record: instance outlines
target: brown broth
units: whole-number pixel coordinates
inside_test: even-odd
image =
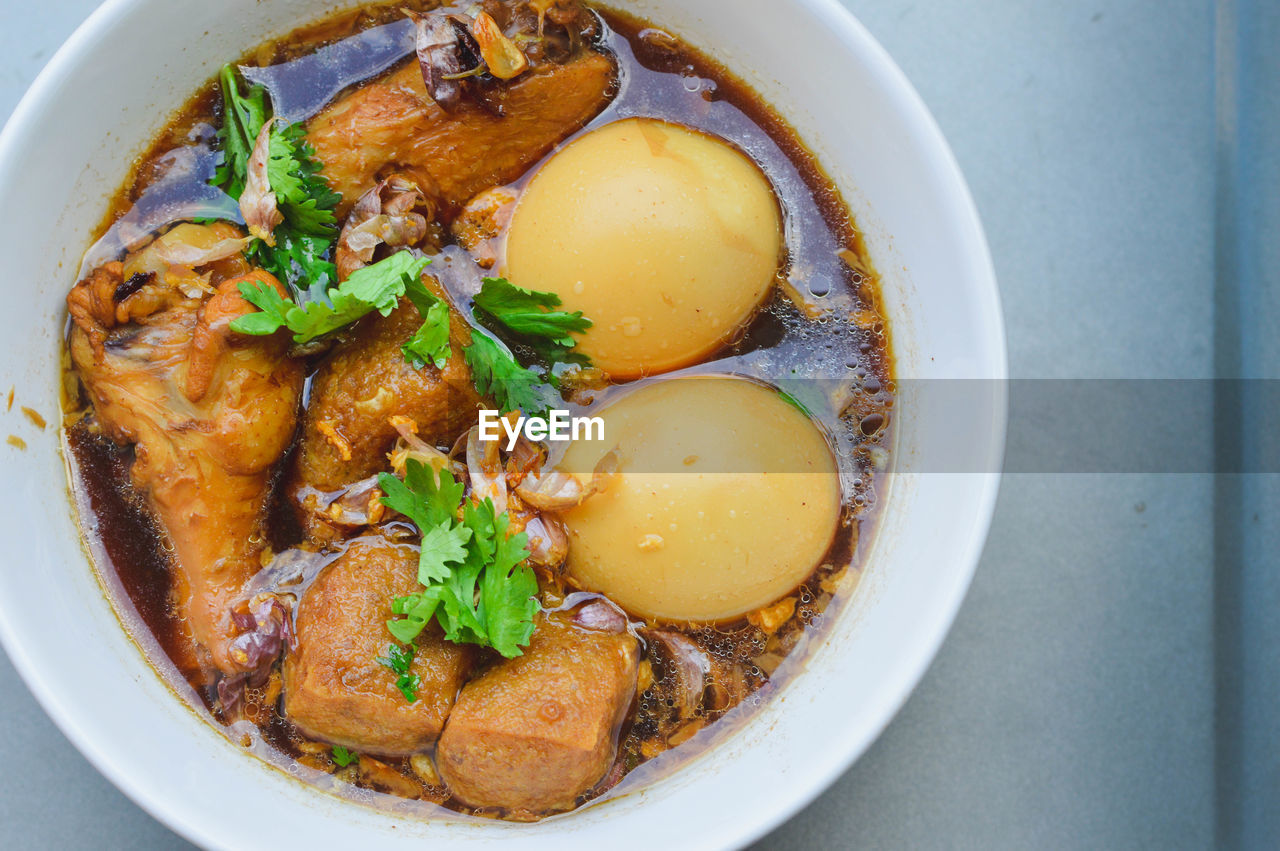
[[[180,660],[189,656],[188,639],[174,615],[172,579],[168,558],[163,549],[161,536],[154,521],[128,486],[132,452],[119,446],[93,428],[91,419],[86,418],[67,428],[67,442],[70,449],[77,488],[87,501],[92,520],[84,529],[102,543],[104,553],[139,616],[171,660]]]
[[[637,696],[636,709],[623,731],[614,770],[578,803],[623,793],[677,767],[731,734],[761,701],[799,671],[821,625],[853,591],[878,512],[876,446],[887,449],[892,439],[892,355],[876,277],[861,237],[837,188],[779,113],[724,67],[647,23],[625,14],[599,7],[606,29],[602,47],[617,56],[625,81],[620,96],[581,132],[633,114],[664,118],[723,136],[743,148],[765,171],[779,190],[786,217],[789,259],[779,276],[784,286],[741,336],[694,372],[733,371],[770,380],[789,391],[788,379],[810,389],[825,381],[840,388],[841,406],[813,405],[812,411],[831,437],[840,465],[847,503],[840,533],[820,568],[794,593],[795,613],[773,634],[747,621],[685,630],[700,646],[741,677],[737,702],[691,719],[672,720],[670,685],[655,668],[655,684]],[[190,643],[174,607],[170,564],[163,536],[127,483],[132,453],[97,433],[91,415],[66,428],[74,489],[85,507],[82,529],[98,543],[99,569],[114,577],[167,659],[196,690],[211,721],[232,722],[218,715],[215,695],[184,660],[191,659]],[[272,763],[328,791],[398,812],[441,815],[448,809],[471,813],[441,790],[418,780],[407,759],[383,761],[415,787],[423,806],[384,794],[355,767],[337,768],[325,748],[308,740],[278,712],[278,694],[269,687],[250,693],[243,718],[227,727],[228,735]],[[165,152],[208,135],[221,120],[216,84],[210,83],[184,106],[135,165],[104,220],[102,230],[130,208],[154,177]],[[290,59],[400,15],[400,3],[338,14],[251,53],[246,61],[264,65]],[[270,507],[269,532],[273,551],[282,553],[302,538],[293,509],[277,494]],[[809,315],[783,292],[793,292],[821,316]],[[435,4],[411,2],[419,10]]]

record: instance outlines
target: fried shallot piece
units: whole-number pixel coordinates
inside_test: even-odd
[[[177,607],[197,648],[197,664],[207,673],[244,673],[250,661],[232,645],[238,633],[232,611],[248,579],[260,568],[264,521],[273,471],[294,436],[304,377],[301,364],[287,356],[287,337],[244,337],[229,330],[230,320],[253,308],[238,295],[237,284],[246,280],[266,283],[285,293],[277,280],[261,270],[220,282],[211,297],[189,296],[152,282],[140,287],[123,280],[123,265],[111,262],[74,287],[67,299],[73,322],[69,349],[104,433],[119,444],[133,446],[132,485],[145,500],[171,545]]]
[[[340,281],[344,281],[354,272],[372,262],[376,250],[381,244],[393,248],[418,245],[427,235],[429,228],[428,219],[434,217],[434,210],[417,185],[400,175],[391,175],[364,194],[356,203],[347,218],[335,249],[335,263]]]
[[[412,420],[420,438],[433,445],[450,445],[473,422],[479,401],[460,348],[469,342],[469,329],[456,312],[451,314],[451,354],[443,371],[429,363],[419,370],[407,361],[400,347],[419,329],[423,319],[407,297],[387,318],[374,313],[358,324],[353,337],[338,346],[323,363],[313,381],[290,490],[303,512],[303,523],[310,540],[327,543],[344,535],[334,524],[339,520],[328,511],[344,488],[387,468],[387,455],[399,435],[390,418],[400,416]],[[438,283],[426,276],[426,285],[442,296]]]
[[[410,179],[451,214],[480,190],[516,179],[567,136],[583,126],[607,104],[616,90],[616,70],[611,59],[599,53],[585,52],[564,64],[547,64],[524,73],[504,86],[504,117],[500,118],[473,101],[462,100],[450,115],[428,96],[419,65],[415,61],[386,77],[349,94],[313,118],[308,127],[308,138],[332,188],[346,199],[339,208],[340,217],[387,172],[395,171]]]

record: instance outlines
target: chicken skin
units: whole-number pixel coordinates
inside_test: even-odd
[[[209,297],[196,290],[191,296],[152,273],[124,279],[125,264],[109,263],[76,286],[67,298],[73,323],[70,339],[71,358],[93,403],[97,423],[116,443],[133,446],[132,484],[156,518],[171,547],[178,613],[197,648],[199,665],[207,675],[244,673],[248,662],[233,643],[238,632],[232,612],[248,579],[260,569],[259,556],[264,547],[264,520],[274,469],[294,436],[304,377],[302,365],[287,356],[287,337],[244,337],[229,330],[231,320],[252,308],[238,295],[237,284],[248,279],[284,290],[274,278],[261,270],[223,280]]]
[[[313,118],[308,126],[308,138],[332,188],[345,199],[338,213],[344,216],[353,203],[375,184],[383,171],[396,171],[413,180],[448,213],[456,210],[480,190],[515,180],[566,137],[583,126],[607,104],[616,89],[616,70],[610,58],[590,51],[564,64],[547,64],[515,79],[505,88],[505,117],[498,117],[473,101],[465,100],[449,115],[428,96],[419,65],[414,61],[385,78],[352,92]]]

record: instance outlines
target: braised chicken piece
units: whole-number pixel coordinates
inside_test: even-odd
[[[377,660],[386,657],[392,640],[384,624],[391,616],[391,599],[417,590],[417,549],[372,536],[352,541],[344,555],[324,569],[303,597],[297,616],[296,648],[287,654],[284,665],[284,714],[310,737],[369,754],[401,756],[422,752],[436,742],[470,665],[471,647],[446,642],[436,627],[418,638],[409,671],[420,679],[411,704],[397,687],[397,675]]]
[[[422,324],[421,315],[406,297],[387,318],[374,313],[361,322],[350,340],[338,347],[321,366],[315,376],[305,417],[291,492],[303,510],[305,530],[314,541],[329,541],[341,536],[325,514],[341,489],[387,468],[387,454],[399,434],[389,420],[394,416],[412,419],[421,438],[431,444],[449,445],[474,422],[479,399],[460,349],[469,339],[468,327],[456,313],[451,317],[452,353],[443,371],[429,363],[420,369],[408,362],[400,348]],[[424,278],[429,287],[440,293],[437,282]]]
[[[93,403],[97,423],[112,440],[135,449],[130,478],[172,546],[177,608],[201,655],[201,667],[229,674],[243,673],[251,662],[233,642],[239,632],[232,611],[247,580],[260,568],[266,508],[275,467],[293,439],[304,376],[302,364],[287,356],[288,340],[282,336],[244,338],[228,329],[231,320],[252,308],[238,295],[237,284],[248,279],[284,290],[274,278],[261,270],[220,282],[211,297],[183,294],[182,283],[201,280],[188,269],[177,274],[147,272],[124,277],[137,258],[102,266],[73,289],[67,299],[73,323],[70,341],[71,358]]]
[[[462,691],[438,744],[438,771],[456,797],[471,806],[543,812],[568,810],[603,778],[615,758],[618,732],[636,693],[639,653],[637,640],[625,631],[625,618],[612,626],[558,612],[539,614],[531,642],[522,656],[500,662],[466,685]]]
[[[616,89],[616,70],[610,57],[588,51],[564,64],[548,64],[517,77],[504,87],[504,116],[500,118],[474,101],[463,100],[450,115],[428,96],[419,65],[414,61],[383,79],[348,94],[311,120],[307,134],[330,185],[346,199],[339,209],[340,217],[389,170],[405,175],[448,210],[455,210],[480,190],[516,179],[561,141],[588,122],[606,105]]]

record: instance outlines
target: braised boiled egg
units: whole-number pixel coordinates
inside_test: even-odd
[[[537,171],[516,205],[507,238],[505,273],[518,286],[559,294],[567,310],[581,310],[595,325],[581,337],[578,349],[616,380],[625,380],[679,368],[706,357],[735,335],[748,321],[771,290],[784,252],[779,203],[765,174],[745,154],[721,139],[673,123],[636,117],[609,124],[572,142]]]
[[[599,410],[606,439],[574,442],[559,462],[559,469],[586,478],[608,452],[617,453],[617,472],[604,489],[563,515],[570,539],[568,572],[581,587],[601,592],[637,616],[687,622],[716,622],[738,617],[778,600],[805,580],[828,552],[839,524],[841,495],[836,463],[825,436],[811,419],[770,388],[746,379],[719,376],[664,379],[644,385]]]

